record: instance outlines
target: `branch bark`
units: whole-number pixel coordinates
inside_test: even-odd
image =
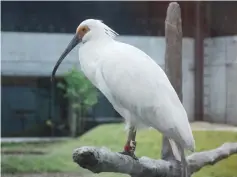
[[[181,10],[178,3],[174,2],[173,2],[169,4],[167,11],[165,23],[165,37],[166,41],[165,60],[165,71],[171,83],[179,97],[179,98],[182,103],[182,31],[181,14]],[[162,143],[162,148],[161,155],[162,159],[167,160],[175,159],[174,158],[174,157],[167,137],[163,136]]]
[[[95,173],[107,172],[111,172],[127,174],[132,176],[141,177],[147,176],[152,177],[167,177],[165,176],[174,177],[179,177],[181,174],[180,168],[181,169],[180,165],[177,161],[169,160],[171,161],[160,160],[156,160],[146,157],[142,157],[137,160],[135,160],[129,156],[123,155],[119,153],[112,152],[108,149],[104,147],[100,148],[96,147],[85,146],[74,150],[73,155],[73,161],[83,168],[87,169]],[[191,174],[195,173],[203,167],[207,165],[213,165],[217,162],[228,157],[233,154],[237,154],[237,143],[226,143],[221,146],[215,149],[207,151],[199,152],[194,153],[187,157],[188,165],[190,169]]]
[[[182,33],[181,14],[181,10],[177,2],[173,2],[168,5],[167,13],[165,23],[165,37],[166,41],[165,62],[165,71],[171,83],[179,97],[182,102]]]

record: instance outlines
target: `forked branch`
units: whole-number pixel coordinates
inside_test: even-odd
[[[89,147],[85,146],[74,150],[73,155],[73,161],[83,168],[87,169],[95,173],[108,172],[112,172],[119,173],[128,174],[135,177],[142,177],[146,176],[153,177],[163,177],[167,176],[172,177],[177,177],[181,175],[180,166],[178,162],[174,161],[156,160],[146,157],[142,157],[137,160],[135,160],[129,156],[123,155],[119,153],[112,152],[108,149],[104,147],[100,148],[96,147]],[[207,151],[199,152],[194,153],[187,157],[188,165],[190,169],[191,174],[195,173],[203,167],[207,165],[213,165],[217,162],[230,156],[233,154],[237,154],[237,143],[226,143],[221,146],[215,149]]]

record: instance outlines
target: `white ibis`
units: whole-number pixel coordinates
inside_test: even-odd
[[[128,138],[124,148],[123,154],[129,155],[136,159],[134,154],[135,148],[135,141],[136,131],[141,128],[147,128],[152,127],[168,138],[175,158],[183,164],[183,176],[186,176],[188,172],[184,149],[194,151],[195,147],[195,143],[186,112],[178,96],[165,73],[159,65],[145,53],[136,47],[114,40],[118,34],[100,20],[92,19],[87,19],[78,26],[74,37],[59,59],[53,70],[52,76],[53,78],[59,65],[67,55],[76,45],[80,43],[79,54],[79,59],[82,71],[95,87],[96,87],[103,93],[113,106],[116,111],[125,119],[128,131]]]

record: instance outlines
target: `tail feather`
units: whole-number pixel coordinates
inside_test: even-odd
[[[174,156],[176,160],[177,160],[181,162],[181,153],[180,153],[178,148],[175,142],[176,141],[174,141],[171,139],[169,139],[169,142]]]

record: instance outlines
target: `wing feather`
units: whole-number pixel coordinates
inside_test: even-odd
[[[114,106],[118,106],[127,109],[143,123],[160,131],[170,137],[175,139],[175,140],[185,144],[190,147],[193,146],[193,138],[186,112],[175,91],[168,79],[165,73],[148,55],[134,47],[127,44],[120,43],[116,43],[116,46],[112,47],[112,50],[108,51],[106,55],[100,57],[105,57],[101,64],[100,74],[103,81],[100,87],[102,91],[112,103]],[[113,55],[115,56],[111,59],[106,57]]]

